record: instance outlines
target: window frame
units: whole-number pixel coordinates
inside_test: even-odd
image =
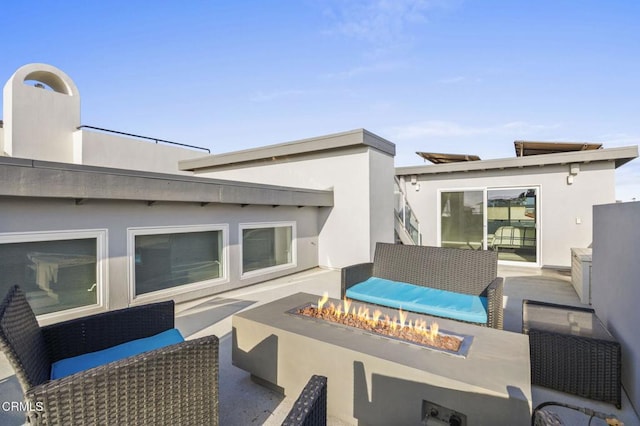
[[[207,224],[203,225],[165,226],[133,227],[127,228],[128,285],[129,295],[129,300],[131,304],[141,304],[170,299],[174,296],[205,289],[214,286],[224,284],[229,282],[229,243],[228,238],[229,232],[229,228],[228,224]],[[220,277],[208,280],[175,286],[167,289],[163,289],[139,295],[135,295],[135,237],[141,235],[161,235],[187,233],[208,232],[213,231],[221,231],[222,244],[220,264],[222,269],[222,273]]]
[[[239,241],[239,258],[240,280],[247,279],[272,273],[295,268],[297,267],[297,236],[296,221],[277,221],[275,222],[259,222],[241,223],[238,225],[239,233],[238,237]],[[251,271],[245,273],[243,269],[243,258],[244,246],[243,231],[246,229],[279,228],[277,227],[291,227],[291,262],[284,264],[263,268]]]
[[[40,324],[44,325],[81,317],[107,311],[109,307],[108,300],[109,291],[108,286],[108,229],[83,229],[81,230],[55,230],[22,232],[0,233],[0,244],[63,241],[85,239],[96,239],[96,304],[88,305],[39,315],[35,316]]]

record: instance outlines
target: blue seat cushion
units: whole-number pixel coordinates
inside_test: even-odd
[[[51,379],[57,379],[82,371],[149,351],[178,343],[183,342],[184,338],[178,330],[174,328],[152,336],[135,340],[102,350],[60,360],[52,364],[51,373]]]
[[[486,297],[477,296],[447,291],[379,278],[373,277],[349,288],[346,293],[347,297],[353,299],[389,307],[398,308],[409,311],[427,314],[469,322],[486,324],[487,320],[487,301]]]

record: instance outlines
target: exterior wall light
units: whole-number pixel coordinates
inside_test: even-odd
[[[569,174],[567,177],[567,185],[572,185],[574,181],[574,177],[577,176],[580,170],[580,165],[576,163],[572,164],[570,164]]]

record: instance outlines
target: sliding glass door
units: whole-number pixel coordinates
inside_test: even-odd
[[[487,220],[488,248],[497,251],[499,260],[522,262],[537,263],[537,192],[536,188],[517,188],[513,189],[487,189]]]
[[[538,189],[534,187],[524,188],[495,188],[449,191],[441,191],[440,196],[440,246],[476,250],[480,249],[497,251],[499,260],[513,262],[538,263],[538,236],[537,228],[538,206]]]
[[[446,247],[470,249],[478,250],[484,247],[484,190],[469,190],[465,191],[442,192],[440,212],[441,220],[441,246]]]

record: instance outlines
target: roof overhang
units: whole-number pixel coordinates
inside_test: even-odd
[[[302,207],[307,206],[322,207],[333,206],[333,191],[288,187],[176,175],[40,161],[7,157],[0,157],[0,196],[74,199],[78,205],[88,200],[127,200],[142,201],[152,204],[158,202],[175,202],[208,204],[212,203],[250,205],[293,206]]]
[[[193,171],[238,165],[244,165],[252,163],[271,163],[275,161],[302,157],[308,155],[360,147],[370,147],[391,156],[395,156],[395,145],[389,141],[374,134],[364,129],[360,129],[351,131],[267,146],[258,148],[206,156],[193,159],[179,161],[179,169],[185,171]]]
[[[443,173],[496,170],[514,168],[535,167],[551,165],[560,165],[576,163],[585,163],[607,161],[614,161],[617,168],[638,157],[638,146],[580,151],[537,155],[513,158],[484,160],[456,163],[400,167],[396,167],[396,175],[438,174]]]
[[[434,153],[430,152],[416,152],[417,155],[430,162],[434,164],[453,163],[458,162],[473,161],[477,161],[481,160],[479,156],[476,155],[458,154]]]
[[[567,152],[592,150],[601,149],[603,145],[600,143],[576,142],[548,142],[526,141],[514,141],[514,145],[516,156],[520,157],[524,156],[548,154]]]

